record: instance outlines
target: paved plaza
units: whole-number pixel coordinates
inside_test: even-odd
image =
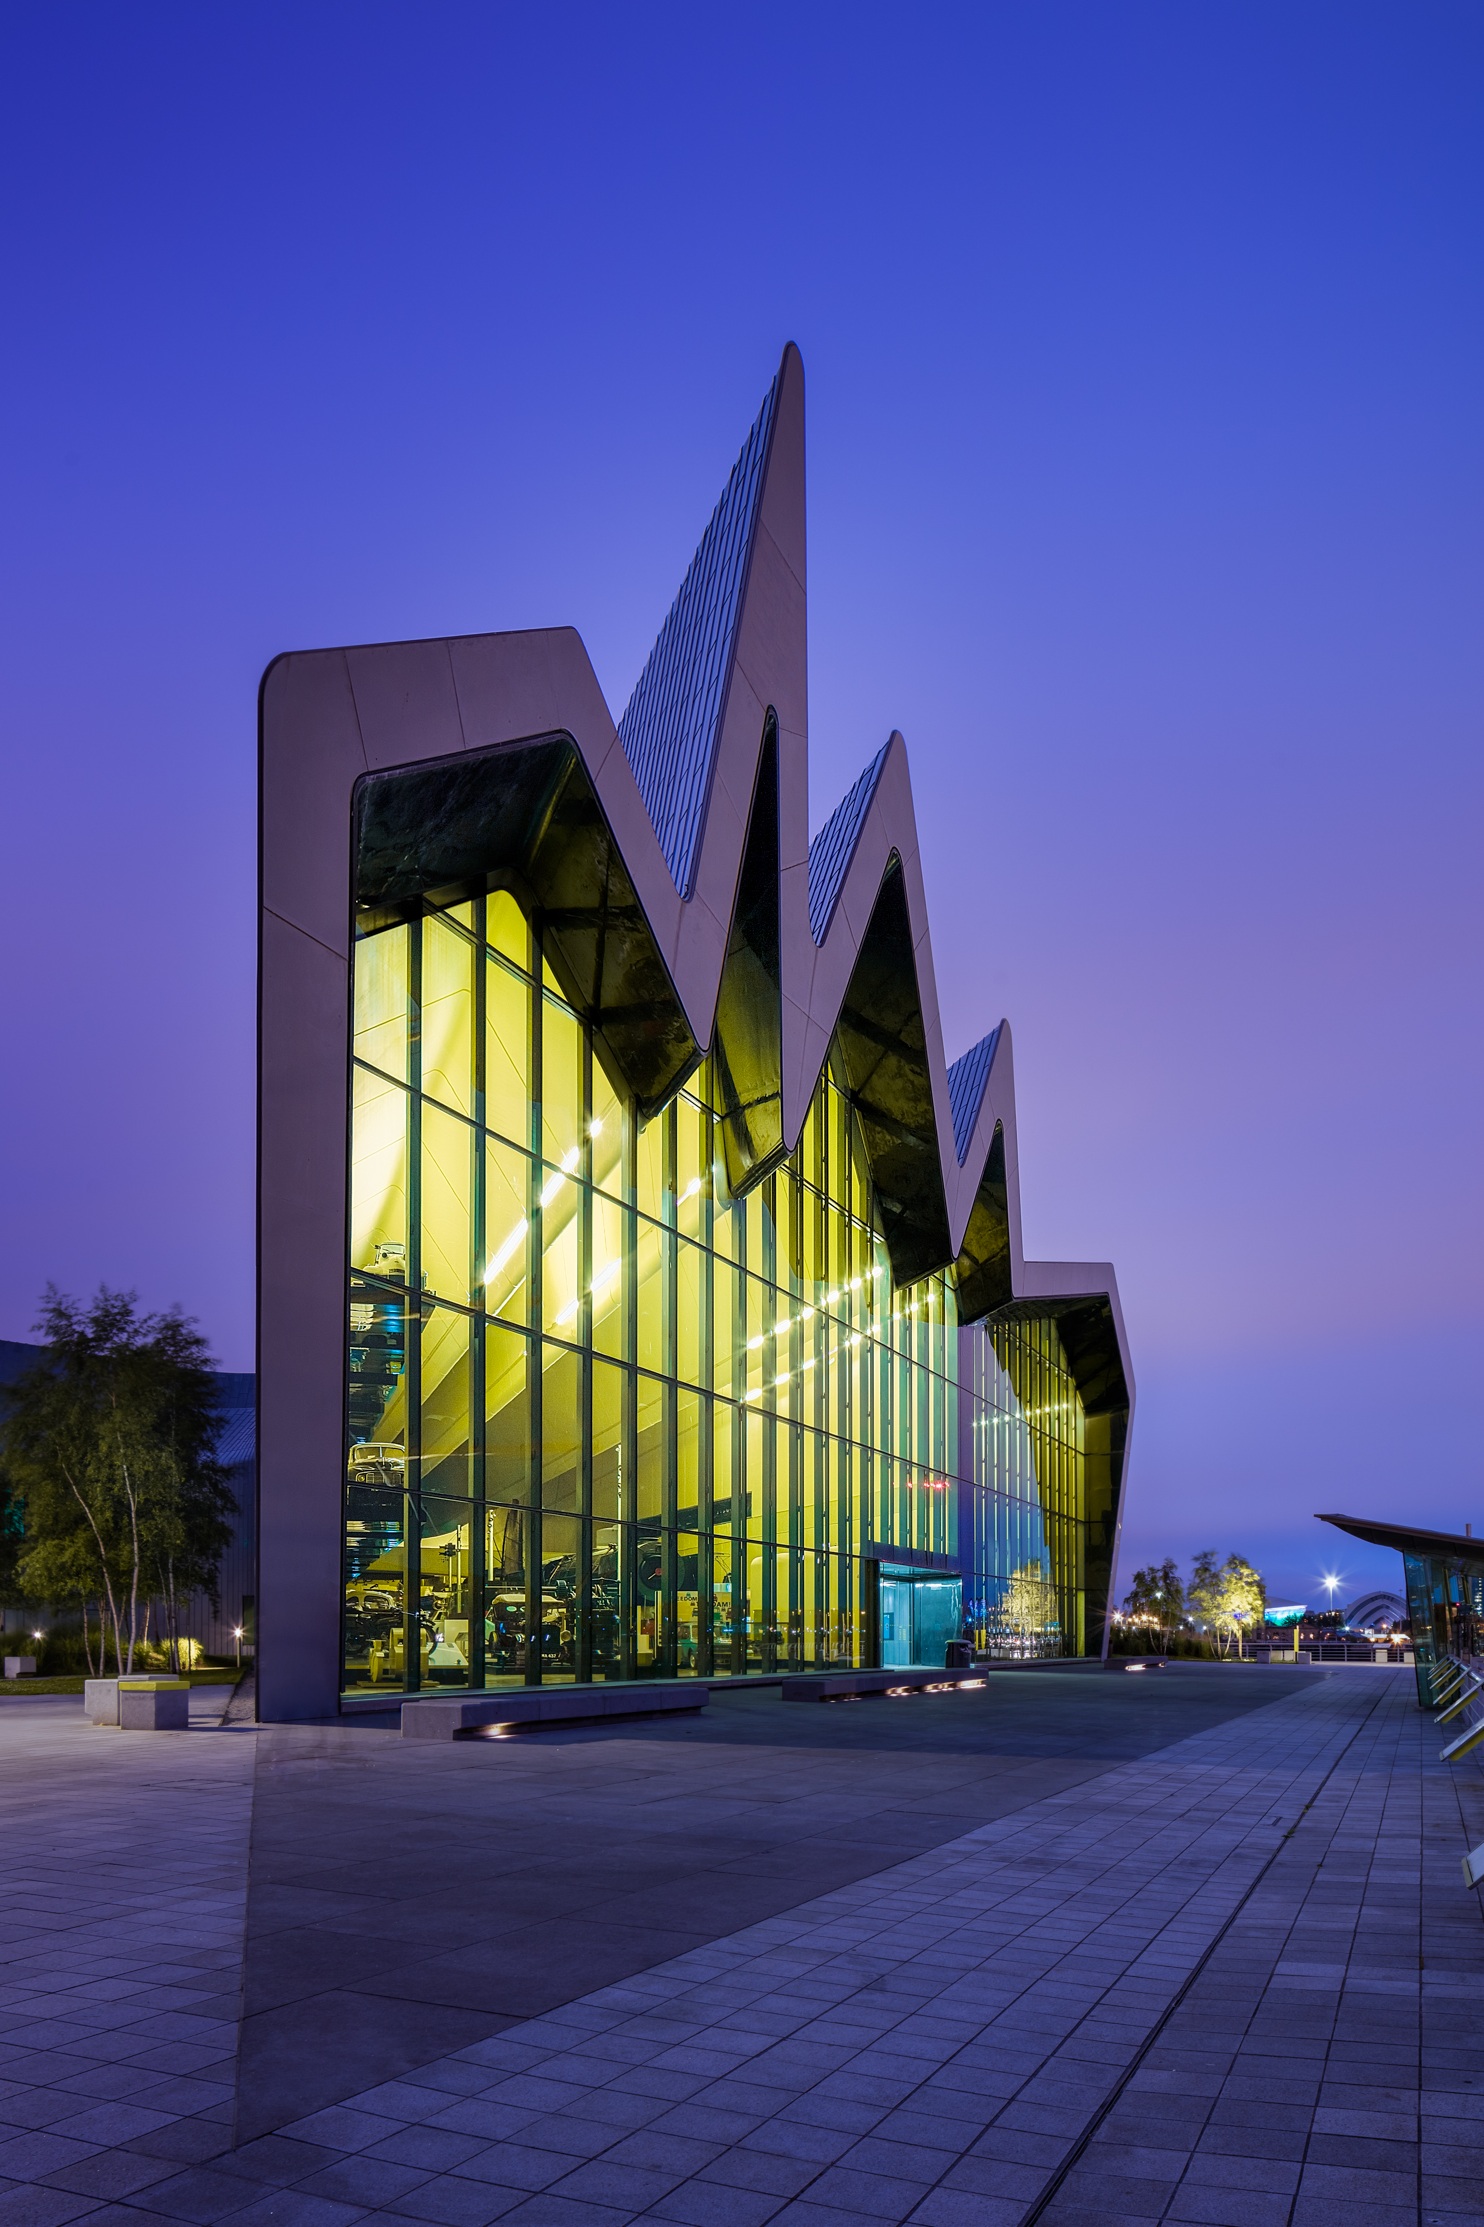
[[[380,1726],[258,1729],[225,1715],[226,1693],[197,1690],[190,1734],[128,1735],[88,1727],[74,1701],[0,1701],[0,2226],[398,2222],[610,2227],[641,2219],[711,2227],[843,2227],[862,2220],[949,2227],[1173,2221],[1240,2227],[1484,2222],[1484,1923],[1458,1858],[1484,1835],[1484,1776],[1443,1766],[1409,1672],[1367,1667],[1293,1672],[1192,1665],[1138,1677],[1099,1669],[1005,1673],[980,1693],[800,1708],[769,1689],[720,1695],[703,1718],[428,1747]]]

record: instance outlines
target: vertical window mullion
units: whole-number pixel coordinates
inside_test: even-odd
[[[421,1372],[422,1034],[423,917],[419,915],[409,926],[408,991],[408,1226],[406,1263],[407,1309],[405,1364],[404,1543],[404,1685],[409,1694],[421,1689]]]
[[[486,1036],[487,1012],[486,899],[480,896],[472,904],[475,945],[474,963],[472,1101],[475,1125],[472,1135],[471,1237],[470,1286],[472,1327],[470,1361],[470,1466],[469,1675],[471,1688],[485,1684],[486,1494],[485,1319],[481,1276],[487,1254],[486,1141]]]
[[[638,1340],[637,1226],[635,1215],[637,1192],[637,1123],[632,1100],[625,1098],[621,1111],[622,1289],[623,1327],[621,1345],[623,1362],[620,1479],[619,1585],[620,1593],[618,1652],[621,1677],[632,1680],[637,1671],[637,1532],[635,1520],[638,1464],[636,1363]]]
[[[526,1684],[541,1682],[541,1542],[543,1351],[541,1332],[543,1317],[542,1270],[542,1132],[544,1079],[542,1071],[543,1000],[542,932],[538,920],[533,918],[528,931],[529,970],[527,1059],[530,1082],[529,1101],[527,1235],[527,1276],[531,1330],[528,1396],[530,1415],[528,1484],[530,1516],[526,1560]]]
[[[578,1534],[576,1625],[574,1636],[574,1678],[580,1682],[591,1681],[593,1628],[592,1597],[592,1313],[593,1250],[592,1083],[593,1060],[591,1028],[584,1021],[581,1034],[581,1138],[578,1270],[579,1311],[578,1332],[582,1348],[579,1364],[578,1414],[579,1446],[578,1506],[581,1519]]]
[[[709,1110],[699,1117],[702,1148],[699,1157],[702,1180],[698,1233],[703,1246],[700,1276],[699,1375],[705,1390],[699,1406],[697,1521],[698,1537],[696,1672],[702,1677],[713,1675],[715,1550],[714,1477],[715,1418],[714,1387],[714,1289],[713,1246],[714,1219],[711,1170],[711,1126]]]

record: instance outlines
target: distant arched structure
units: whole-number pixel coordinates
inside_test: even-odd
[[[1406,1605],[1400,1594],[1376,1589],[1361,1596],[1349,1605],[1345,1613],[1345,1622],[1350,1627],[1360,1629],[1397,1625],[1407,1621]]]

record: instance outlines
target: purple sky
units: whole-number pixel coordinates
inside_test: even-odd
[[[47,8],[32,0],[0,30],[0,221],[5,243],[3,692],[7,1058],[0,1100],[0,1336],[27,1336],[40,1286],[122,1283],[198,1312],[226,1366],[251,1366],[255,688],[283,647],[574,622],[620,709],[788,337],[809,374],[814,822],[896,724],[911,748],[950,1057],[1006,1012],[1015,1030],[1028,1250],[1117,1260],[1140,1382],[1125,1561],[1209,1545],[1251,1553],[1281,1596],[1314,1598],[1318,1573],[1393,1583],[1396,1559],[1323,1533],[1315,1508],[1479,1521],[1480,1328],[1481,337],[1484,333],[1484,17],[1472,0],[934,7],[247,5]]]

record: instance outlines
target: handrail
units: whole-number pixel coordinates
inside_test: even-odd
[[[1480,1714],[1465,1727],[1464,1731],[1443,1748],[1440,1759],[1445,1762],[1453,1762],[1471,1751],[1480,1741],[1484,1741],[1484,1709]]]
[[[1436,1720],[1440,1724],[1446,1723],[1464,1709],[1472,1699],[1484,1689],[1484,1680],[1472,1671],[1467,1673],[1463,1681],[1454,1687],[1452,1697],[1440,1711]]]

